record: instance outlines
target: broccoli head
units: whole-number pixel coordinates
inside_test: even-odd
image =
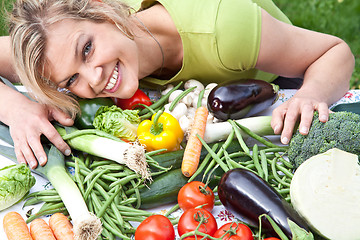
[[[330,113],[328,121],[324,123],[319,121],[318,112],[315,112],[310,130],[309,131],[308,135],[301,135],[297,129],[289,144],[288,155],[289,159],[296,169],[302,163],[312,156],[325,152],[332,148],[337,148],[355,154],[360,155],[360,115],[352,112],[338,112]]]

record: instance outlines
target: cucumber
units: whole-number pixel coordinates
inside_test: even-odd
[[[167,168],[171,167],[173,169],[177,169],[181,167],[183,157],[184,153],[184,149],[179,150],[156,155],[152,156],[153,159],[161,166]],[[239,144],[237,140],[233,140],[229,145],[227,149],[227,153],[232,153],[240,150],[240,148]],[[200,158],[200,162],[204,159],[208,152],[203,146],[202,148]],[[218,142],[219,146],[220,146],[225,142]],[[211,147],[215,144],[209,144],[210,148]],[[151,170],[156,170],[152,168],[151,168]]]
[[[189,178],[185,177],[182,173],[181,168],[170,170],[170,171],[154,179],[154,181],[150,184],[148,188],[146,187],[140,189],[141,206],[139,207],[142,209],[146,209],[158,207],[165,204],[177,203],[177,196],[180,189],[187,183]],[[217,185],[221,177],[224,172],[221,168],[217,168],[211,178],[209,186],[212,188]],[[202,175],[203,174],[199,174],[195,180],[201,181]]]
[[[156,155],[151,157],[158,162],[160,166],[168,168],[171,167],[171,170],[168,172],[155,177],[153,182],[148,187],[144,187],[139,190],[140,192],[141,204],[140,208],[147,209],[162,206],[160,205],[175,203],[177,202],[178,191],[188,182],[188,178],[183,175],[181,171],[181,166],[184,150],[180,150]],[[219,166],[211,176],[210,181],[209,187],[213,188],[217,185],[221,177],[224,172]],[[240,150],[239,144],[237,140],[233,140],[229,145],[227,149],[226,149],[229,154]],[[208,152],[203,146],[201,153],[200,162],[203,160],[208,153]],[[195,180],[201,181],[204,173],[200,173]],[[219,146],[221,146],[225,142],[219,142]],[[212,147],[213,143],[208,145]],[[220,148],[218,146],[217,152]],[[207,175],[205,179],[207,180]]]

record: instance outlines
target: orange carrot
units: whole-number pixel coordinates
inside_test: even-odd
[[[49,225],[55,236],[57,240],[72,240],[76,239],[74,237],[73,228],[71,223],[67,217],[64,214],[60,213],[56,213],[52,215],[49,220]]]
[[[190,177],[194,174],[198,167],[202,145],[202,144],[196,134],[203,138],[205,133],[206,124],[208,115],[208,111],[206,107],[202,106],[197,109],[195,113],[194,122],[190,132],[189,138],[185,149],[181,168],[182,172],[186,177]]]
[[[30,225],[30,233],[31,235],[34,240],[56,240],[56,239],[51,229],[44,219],[39,218],[34,220],[33,220]]]
[[[32,240],[32,238],[30,234],[29,229],[25,221],[21,215],[19,213],[15,212],[9,212],[4,216],[3,221],[3,225],[4,231],[8,239],[9,240]]]

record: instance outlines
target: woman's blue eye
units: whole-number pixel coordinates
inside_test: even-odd
[[[92,46],[92,42],[90,41],[86,43],[83,50],[83,55],[84,57],[89,56],[87,55],[91,52]]]
[[[73,74],[75,75],[72,75],[66,83],[66,87],[69,87],[74,83],[78,76],[78,74]]]

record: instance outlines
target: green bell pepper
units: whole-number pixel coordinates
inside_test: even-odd
[[[92,99],[79,99],[78,101],[80,108],[81,112],[76,118],[74,124],[74,126],[78,128],[79,129],[91,129],[95,128],[93,125],[93,121],[96,113],[98,109],[102,106],[110,106],[114,105],[114,102],[110,99],[112,98],[96,98]]]

